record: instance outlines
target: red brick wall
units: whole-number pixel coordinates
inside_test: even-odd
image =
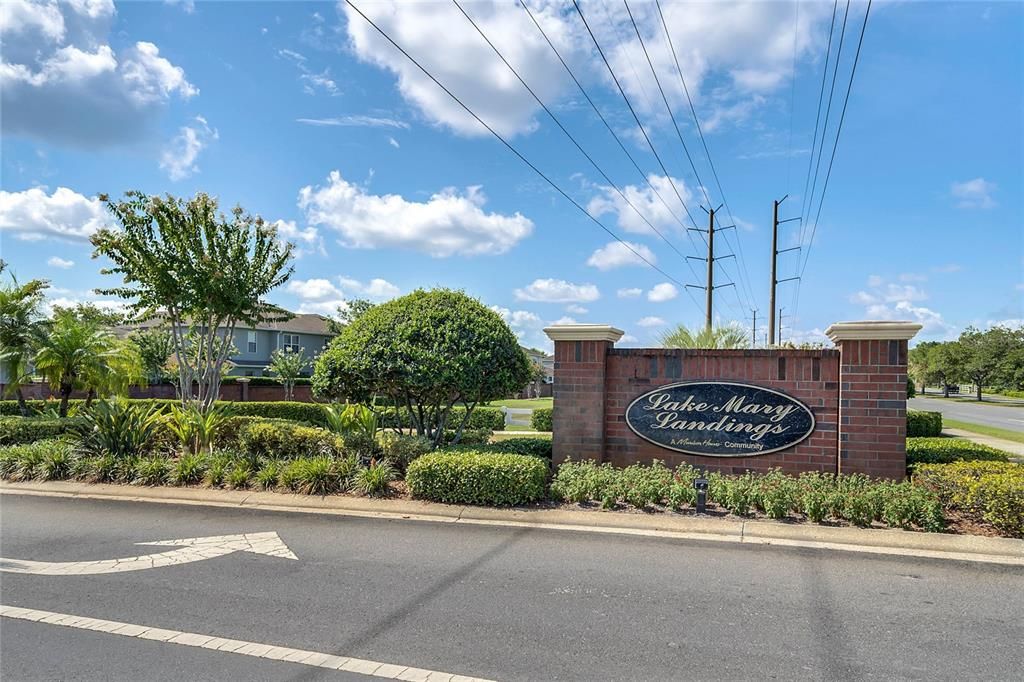
[[[907,341],[885,340],[840,341],[841,359],[840,439],[840,471],[844,473],[860,473],[891,478],[904,478],[906,466],[905,442],[906,436],[906,417]]]
[[[839,353],[832,350],[809,351],[793,350],[681,350],[659,349],[613,349],[608,353],[604,420],[606,437],[605,460],[620,466],[658,459],[673,467],[683,462],[727,473],[741,473],[746,470],[761,471],[777,467],[789,472],[810,471],[836,472],[837,461],[839,380]],[[757,457],[727,458],[689,455],[659,447],[637,436],[625,423],[625,410],[634,398],[661,385],[695,380],[730,380],[763,386],[790,395],[808,406],[815,416],[816,428],[809,438],[789,449]]]
[[[568,458],[606,461],[621,466],[658,459],[673,467],[684,462],[723,472],[763,471],[776,467],[791,473],[810,471],[857,473],[899,479],[905,476],[906,386],[907,341],[841,341],[837,350],[713,350],[617,349],[608,341],[556,341],[555,346],[554,421],[553,447],[556,464]],[[657,446],[637,436],[626,424],[625,411],[632,400],[660,385],[697,380],[726,380],[762,386],[790,395],[811,408],[817,425],[809,438],[786,450],[755,457],[729,458],[689,455]]]

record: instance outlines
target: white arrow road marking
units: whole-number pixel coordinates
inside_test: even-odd
[[[41,575],[90,575],[142,570],[205,560],[241,551],[295,560],[295,556],[274,531],[233,535],[214,536],[136,543],[140,545],[173,546],[179,548],[158,553],[109,560],[66,562],[49,562],[0,558],[0,571]]]
[[[321,668],[362,674],[387,679],[409,682],[490,682],[487,680],[420,668],[261,643],[217,637],[205,634],[177,631],[115,621],[89,618],[76,615],[0,605],[0,617],[37,622],[167,643],[293,663]]]

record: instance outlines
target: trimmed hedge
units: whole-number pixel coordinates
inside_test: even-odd
[[[1008,453],[994,448],[964,439],[954,438],[931,437],[927,438],[908,438],[906,448],[908,465],[930,463],[949,463],[959,461],[1008,461]]]
[[[217,401],[218,406],[229,406],[233,416],[260,417],[270,419],[282,419],[313,424],[319,426],[327,426],[321,404],[290,401],[253,401],[249,402],[231,401]],[[177,399],[129,399],[131,403],[153,404],[162,407],[181,404]],[[16,400],[0,401],[0,415],[20,415],[19,408]],[[56,407],[58,403],[54,400],[32,400],[28,402],[30,409],[37,413],[49,407]],[[79,399],[69,401],[72,406],[83,406],[85,401]]]
[[[552,442],[551,438],[527,437],[518,437],[501,440],[489,444],[483,449],[490,452],[506,453],[533,456],[548,460],[552,460]]]
[[[240,451],[253,458],[282,459],[289,460],[309,457],[326,456],[334,457],[342,455],[345,451],[345,443],[343,438],[325,429],[282,422],[257,421],[241,425],[238,433],[237,446]]]
[[[532,502],[543,497],[548,474],[548,464],[536,457],[475,451],[457,451],[453,452],[437,452],[420,457],[409,465],[406,475],[406,482],[414,497],[445,503],[494,505],[517,505]]]
[[[1001,531],[1019,537],[1024,537],[1024,466],[1007,462],[976,461],[945,464],[922,464],[914,470],[914,482],[934,491],[947,507],[972,516],[977,516]]]
[[[472,412],[466,425],[465,430],[479,431],[483,430],[494,431],[504,429],[505,421],[504,414],[499,408],[487,407],[476,407]],[[381,415],[380,426],[387,428],[412,428],[412,420],[407,409],[397,410],[393,407],[387,407],[379,410]],[[465,407],[453,407],[448,419],[448,426],[457,428],[465,414]]]
[[[539,408],[533,410],[531,417],[531,425],[534,431],[538,431],[549,432],[553,431],[552,419],[553,419],[553,408]]]
[[[73,430],[79,421],[73,419],[53,419],[32,417],[28,418],[18,417],[0,417],[0,446],[32,443],[37,441],[56,438]]]
[[[942,429],[942,414],[938,412],[907,410],[907,437],[936,437],[941,435]]]

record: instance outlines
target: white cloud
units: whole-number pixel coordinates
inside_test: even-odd
[[[675,192],[677,191],[687,205],[691,204],[694,196],[683,179],[649,174],[648,179],[650,186],[627,185],[623,187],[621,196],[613,187],[601,186],[599,195],[591,199],[587,206],[588,211],[597,218],[609,213],[615,215],[618,226],[629,232],[647,234],[655,234],[644,218],[663,233],[669,228],[680,230],[679,217],[686,214]]]
[[[560,279],[537,279],[524,288],[515,289],[514,294],[517,300],[557,303],[591,302],[599,299],[600,295],[598,287],[592,284],[574,284]]]
[[[296,247],[293,252],[297,258],[314,251],[326,257],[326,251],[321,237],[318,230],[314,227],[298,228],[295,221],[276,220],[272,225],[277,229],[279,240],[290,242]]]
[[[495,305],[490,308],[498,313],[507,324],[514,329],[533,328],[538,328],[543,326],[543,322],[539,316],[532,312],[523,310],[513,310]]]
[[[363,297],[374,300],[384,300],[396,297],[400,295],[400,289],[395,285],[382,278],[374,278],[365,283],[355,279],[342,276],[338,279],[344,291],[348,292],[351,297]]]
[[[530,132],[538,126],[534,116],[540,107],[456,7],[447,4],[378,2],[361,4],[360,9],[421,63],[431,73],[500,134],[509,135]],[[469,3],[466,10],[501,52],[546,103],[554,104],[569,80],[553,52],[522,9],[511,3]],[[358,58],[394,73],[401,95],[419,109],[428,120],[464,135],[489,135],[487,131],[352,9],[345,7],[350,45]],[[555,45],[567,53],[571,52],[570,23],[564,21],[558,8],[537,6],[530,8]]]
[[[66,187],[59,187],[51,194],[47,194],[44,188],[39,187],[17,192],[0,191],[0,231],[11,231],[21,239],[32,240],[54,237],[76,240],[84,240],[109,222],[105,208],[98,198],[88,198]]]
[[[366,283],[350,277],[340,276],[337,280],[337,284],[326,278],[313,278],[305,280],[291,280],[286,286],[285,290],[306,302],[327,302],[336,307],[338,300],[358,298],[367,298],[378,301],[393,298],[400,294],[400,288],[382,278],[373,278]]]
[[[665,302],[673,299],[678,296],[678,289],[671,283],[666,282],[655,285],[647,294],[647,299],[652,302]]]
[[[951,195],[957,202],[958,208],[973,209],[993,209],[997,204],[992,195],[997,190],[997,185],[980,177],[974,179],[961,182],[953,182],[951,186]]]
[[[47,260],[47,266],[63,269],[69,269],[75,265],[74,261],[61,258],[62,257],[54,256]]]
[[[219,137],[217,130],[210,128],[206,120],[200,116],[196,116],[194,125],[181,127],[178,134],[171,141],[161,154],[160,167],[165,170],[172,181],[180,181],[200,171],[196,162],[201,151]]]
[[[341,93],[336,83],[330,76],[329,70],[326,69],[319,73],[304,73],[300,74],[300,80],[303,84],[303,91],[307,94],[313,95],[320,91],[332,96],[336,96]]]
[[[306,125],[340,127],[362,127],[408,129],[410,124],[398,119],[363,115],[348,115],[339,117],[321,118],[300,118],[295,120]]]
[[[155,43],[140,41],[115,51],[109,43],[115,12],[112,2],[87,0],[69,3],[48,2],[28,3],[20,1],[0,3],[0,25],[3,31],[4,50],[0,70],[0,94],[4,102],[3,134],[33,137],[49,142],[87,148],[132,142],[151,132],[161,112],[172,98],[187,100],[199,92],[188,80],[183,69],[161,55]]]
[[[532,221],[518,213],[507,215],[484,212],[486,198],[479,186],[470,186],[462,194],[451,187],[433,195],[425,202],[410,201],[398,195],[373,195],[356,185],[345,180],[338,171],[332,171],[325,186],[320,187],[306,186],[300,190],[298,205],[305,213],[308,224],[329,227],[340,233],[342,244],[350,248],[370,249],[381,248],[400,248],[422,252],[434,257],[489,255],[505,253],[533,231]]]
[[[566,311],[573,314],[584,315],[590,311],[587,308],[577,304],[571,304],[566,306]]]
[[[641,288],[621,288],[617,290],[617,297],[621,299],[637,298],[637,297],[641,296],[643,292]]]
[[[945,321],[940,313],[932,309],[915,304],[927,299],[927,293],[915,285],[904,285],[888,282],[881,276],[873,275],[868,278],[868,289],[856,292],[850,296],[851,302],[864,307],[866,316],[870,319],[885,320],[905,320],[917,322],[923,325],[921,333],[922,337],[945,338],[950,337],[955,330],[953,326]]]
[[[393,137],[388,136],[388,144],[397,149],[400,148],[400,143]]]
[[[625,266],[644,265],[642,258],[646,258],[651,264],[656,263],[657,259],[654,253],[645,245],[633,242],[624,242],[614,241],[596,250],[587,261],[587,265],[598,268],[603,271]]]
[[[644,328],[662,327],[668,323],[664,319],[654,316],[646,316],[637,321],[637,325]]]
[[[639,339],[637,337],[630,334],[624,334],[620,339],[617,345],[623,346],[628,345],[634,345],[639,343]]]
[[[568,316],[564,316],[554,321],[550,324],[553,326],[566,325],[572,325],[579,324],[577,320]]]

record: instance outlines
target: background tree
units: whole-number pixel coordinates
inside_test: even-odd
[[[129,340],[135,345],[141,359],[143,369],[150,383],[157,383],[163,381],[168,375],[167,363],[174,352],[174,347],[171,333],[166,327],[152,327],[133,331],[129,336]]]
[[[529,387],[534,398],[541,398],[541,387],[547,377],[547,371],[542,363],[535,358],[528,356],[530,364],[530,370]]]
[[[1006,371],[1005,362],[1007,357],[1012,357],[1016,344],[1015,333],[1008,328],[997,326],[983,332],[973,327],[968,327],[960,336],[958,342],[963,351],[963,372],[976,386],[976,400],[982,401],[982,387],[988,385],[989,380],[995,377],[1000,370]]]
[[[34,347],[42,335],[42,329],[45,324],[41,311],[45,290],[50,284],[45,280],[32,280],[23,285],[19,284],[12,274],[11,281],[0,286],[0,364],[6,377],[5,393],[16,395],[22,416],[28,416],[29,411],[21,388],[28,378],[29,362]],[[6,269],[6,263],[0,260],[0,274]]]
[[[942,344],[932,341],[920,343],[908,351],[908,374],[921,385],[921,394],[925,394],[926,385],[935,381],[935,365],[936,349]]]
[[[297,352],[289,349],[277,349],[272,354],[268,370],[274,374],[276,379],[284,386],[285,400],[293,400],[295,383],[309,365],[309,360],[304,357],[304,349],[300,348]]]
[[[95,396],[122,393],[132,384],[143,380],[141,361],[132,344],[117,337],[98,323],[94,308],[86,306],[82,309],[56,309],[46,334],[41,338],[34,360],[36,369],[60,398],[59,415],[66,418],[68,411],[68,402],[73,391],[84,390],[88,391],[87,406]]]
[[[438,288],[431,291],[418,290],[410,294],[373,307],[347,325],[316,362],[312,382],[314,394],[335,400],[343,398],[369,402],[377,395],[387,396],[399,409],[407,412],[418,436],[430,437],[436,446],[443,438],[453,406],[465,406],[464,417],[454,426],[456,443],[478,402],[501,398],[521,390],[530,380],[530,365],[514,334],[495,312],[461,292]]]
[[[287,311],[265,301],[267,294],[287,281],[291,275],[292,243],[281,244],[274,227],[236,207],[228,217],[218,211],[217,200],[201,192],[189,201],[169,196],[162,198],[130,191],[121,202],[102,197],[122,228],[118,230],[103,229],[91,236],[95,256],[106,256],[115,266],[102,272],[121,276],[124,285],[97,291],[125,299],[133,320],[142,321],[161,316],[170,327],[178,372],[179,390],[184,405],[192,402],[199,411],[209,411],[219,394],[223,368],[232,347],[235,329],[239,322],[252,327],[268,321],[282,321],[289,318]]]
[[[372,308],[375,304],[367,299],[353,299],[345,302],[344,306],[337,307],[336,318],[328,318],[327,323],[328,331],[332,334],[337,335],[346,326]]]
[[[698,330],[691,330],[681,323],[674,329],[662,334],[660,340],[662,347],[669,348],[740,349],[749,347],[749,336],[745,330],[734,324],[715,327],[709,329],[702,327]]]

